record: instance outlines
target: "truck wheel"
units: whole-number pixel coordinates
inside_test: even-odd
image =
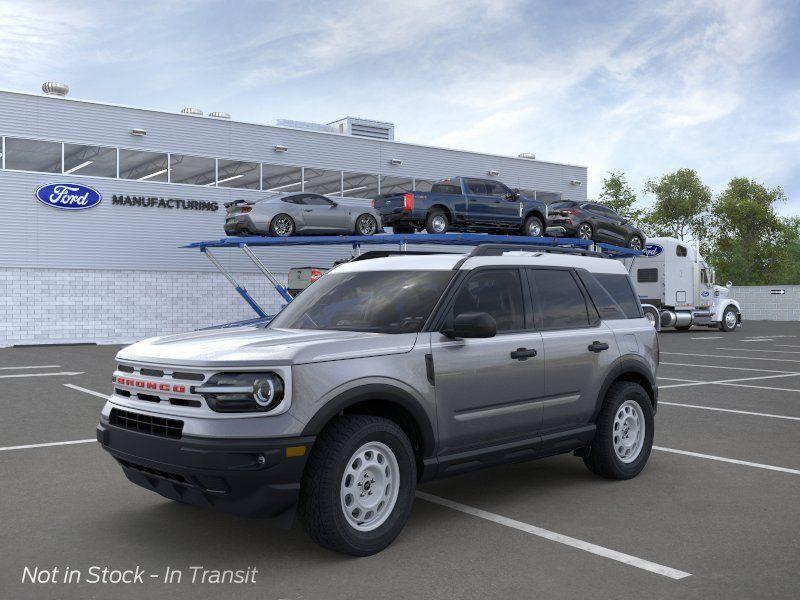
[[[522,230],[522,235],[534,237],[541,237],[544,233],[544,227],[541,219],[535,216],[529,216],[525,221]]]
[[[343,415],[332,421],[317,438],[302,478],[298,510],[306,531],[313,540],[325,548],[356,556],[368,556],[383,550],[397,537],[408,519],[413,501],[417,478],[415,455],[407,436],[394,422],[380,417],[365,415]]]
[[[431,234],[441,234],[446,233],[449,223],[447,215],[441,210],[437,209],[429,212],[426,221],[426,231]]]
[[[728,306],[723,313],[723,316],[719,326],[719,329],[725,332],[731,332],[735,330],[738,325],[738,321],[737,314],[735,310],[732,306]]]
[[[295,230],[295,225],[292,218],[285,214],[282,213],[274,216],[270,224],[270,235],[278,237],[287,237],[292,235]]]
[[[628,381],[618,381],[613,384],[608,391],[596,423],[597,428],[595,438],[582,459],[590,471],[600,476],[613,479],[629,479],[639,474],[645,466],[652,448],[654,428],[653,410],[650,398],[640,384]]]
[[[367,213],[360,215],[356,221],[355,230],[356,235],[369,236],[376,234],[378,229],[377,220],[371,215]]]

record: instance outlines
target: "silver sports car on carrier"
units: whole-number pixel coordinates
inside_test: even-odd
[[[341,197],[336,200],[319,194],[303,192],[277,193],[259,200],[239,200],[226,204],[225,234],[230,236],[243,235],[268,235],[282,237],[303,234],[337,234],[373,235],[383,231],[380,213],[367,205],[343,202]]]

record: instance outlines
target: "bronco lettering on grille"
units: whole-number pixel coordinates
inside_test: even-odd
[[[134,379],[120,376],[115,376],[115,382],[121,385],[143,389],[177,393],[185,393],[187,388],[183,385],[179,385],[157,382]]]

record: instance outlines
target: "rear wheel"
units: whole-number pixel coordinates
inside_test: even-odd
[[[719,327],[721,331],[729,332],[733,331],[737,328],[738,324],[738,319],[736,311],[733,307],[728,306],[723,313],[723,317]]]
[[[357,556],[367,556],[383,550],[398,536],[409,516],[416,484],[416,463],[414,453],[407,436],[394,422],[380,417],[364,415],[345,415],[338,417],[325,428],[316,441],[302,480],[298,509],[306,531],[315,542],[331,550]]]
[[[603,477],[615,479],[629,479],[639,474],[645,466],[651,451],[653,440],[653,409],[649,395],[639,384],[628,381],[618,381],[613,384],[608,391],[596,424],[597,428],[595,437],[583,459],[585,464],[590,471]]]
[[[441,234],[446,233],[449,225],[449,221],[447,215],[441,209],[436,209],[429,212],[426,221],[426,231],[431,234]]]
[[[576,232],[576,236],[580,239],[591,240],[593,237],[593,229],[590,223],[581,223],[578,228]]]
[[[355,232],[357,235],[370,236],[376,234],[378,229],[377,220],[371,215],[366,213],[359,216],[356,221]]]
[[[541,237],[544,233],[544,226],[542,220],[536,216],[529,216],[525,221],[522,230],[522,235],[534,237]]]
[[[295,225],[292,218],[285,214],[277,214],[272,220],[270,224],[270,235],[278,237],[284,237],[291,236],[295,230]]]
[[[638,235],[634,235],[629,238],[628,244],[628,248],[636,250],[642,250],[644,245],[642,238]]]

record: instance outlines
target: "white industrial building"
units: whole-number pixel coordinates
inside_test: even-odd
[[[396,142],[393,124],[348,117],[326,125],[288,121],[260,124],[237,121],[222,113],[203,114],[194,108],[172,113],[67,98],[61,85],[46,85],[44,95],[0,90],[0,210],[0,346],[23,344],[128,341],[162,333],[176,332],[254,316],[228,283],[199,252],[178,248],[189,242],[223,237],[224,203],[239,198],[257,198],[272,190],[302,190],[347,197],[346,202],[367,202],[377,194],[401,190],[427,190],[434,180],[450,176],[492,177],[544,198],[586,199],[587,168],[520,157],[499,156]],[[261,259],[282,277],[293,266],[328,266],[349,250],[331,247],[260,250]],[[91,187],[102,196],[97,206],[84,210],[60,210],[37,200],[35,193],[42,185],[75,183]],[[277,310],[281,305],[269,284],[247,260],[220,252],[219,257],[266,309]]]

